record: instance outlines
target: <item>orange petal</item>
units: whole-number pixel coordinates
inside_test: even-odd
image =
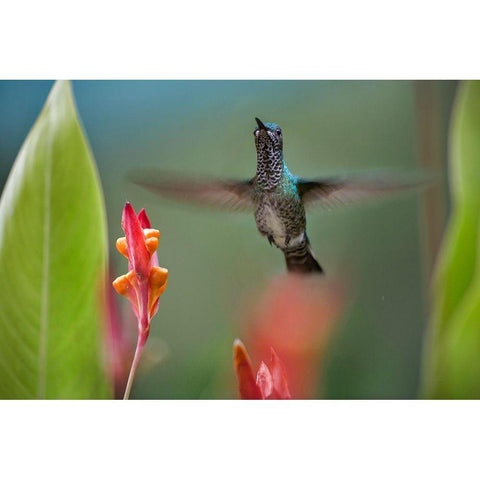
[[[146,228],[142,230],[144,231],[144,234],[146,239],[153,238],[159,239],[160,237],[160,231],[156,229]]]
[[[127,275],[123,275],[113,280],[112,284],[117,293],[123,296],[127,296],[128,290],[132,288],[132,286],[129,281],[127,277]]]
[[[239,339],[235,339],[233,346],[234,365],[238,380],[238,386],[241,399],[262,399],[262,394],[256,382],[249,357],[245,347]]]
[[[124,256],[127,258],[128,258],[127,249],[127,242],[125,237],[120,237],[122,238],[117,239],[116,243],[116,247],[119,252]]]
[[[130,271],[125,275],[120,276],[112,282],[112,284],[117,293],[127,298],[131,304],[134,311],[137,316],[139,311],[137,295],[135,290],[137,283],[137,279],[134,272]]]
[[[148,251],[150,254],[151,255],[157,250],[159,242],[158,238],[153,238],[147,238],[145,243]]]
[[[166,282],[168,277],[168,269],[157,266],[152,266],[149,279],[151,289],[158,289],[163,286]]]
[[[157,266],[153,266],[151,269],[149,279],[149,303],[148,308],[151,316],[153,316],[155,303],[163,292],[165,291],[167,284],[168,274],[168,270],[164,268]]]

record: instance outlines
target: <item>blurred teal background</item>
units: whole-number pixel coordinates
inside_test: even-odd
[[[415,172],[426,166],[440,171],[444,176],[429,193],[407,193],[386,199],[327,211],[311,211],[307,218],[310,241],[326,273],[347,283],[351,298],[327,348],[323,364],[322,395],[328,398],[415,398],[418,394],[422,341],[428,313],[428,281],[448,209],[445,178],[448,122],[457,82],[363,81],[74,81],[73,88],[79,112],[95,157],[105,194],[111,250],[110,258],[115,274],[125,273],[127,264],[114,248],[116,238],[122,235],[120,221],[123,204],[129,199],[137,210],[145,206],[154,226],[161,230],[159,262],[170,270],[169,285],[153,323],[144,370],[139,372],[132,396],[136,398],[236,398],[236,388],[231,359],[232,340],[245,332],[247,305],[274,275],[285,271],[283,255],[258,234],[252,215],[229,213],[181,205],[159,198],[124,180],[127,172],[153,166],[190,175],[212,175],[224,178],[250,178],[255,174],[256,158],[253,138],[254,116],[281,124],[284,135],[284,150],[289,168],[294,174],[308,177],[385,169]],[[2,187],[22,143],[40,111],[53,81],[0,81],[0,186]],[[127,301],[121,301],[121,308],[129,315]]]

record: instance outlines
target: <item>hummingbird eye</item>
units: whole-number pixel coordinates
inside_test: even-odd
[[[276,129],[276,133],[277,135],[281,135],[282,133],[280,129]]]

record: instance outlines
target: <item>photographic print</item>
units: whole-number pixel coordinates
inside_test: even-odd
[[[480,339],[477,271],[480,169],[480,84],[476,81],[311,80],[0,81],[0,399],[459,399],[480,397]]]

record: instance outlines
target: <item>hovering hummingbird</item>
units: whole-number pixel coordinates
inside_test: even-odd
[[[155,175],[155,173],[134,182],[167,197],[234,210],[245,210],[254,212],[257,228],[262,235],[267,237],[270,245],[274,245],[283,251],[288,271],[300,273],[324,273],[313,252],[307,235],[305,207],[314,204],[329,206],[337,202],[342,203],[414,185],[410,182],[406,183],[394,182],[387,178],[359,179],[323,178],[307,180],[296,177],[289,170],[284,159],[282,129],[275,123],[263,123],[259,118],[255,118],[257,124],[254,130],[255,143],[257,154],[257,167],[256,174],[252,179],[243,181],[196,180]]]

